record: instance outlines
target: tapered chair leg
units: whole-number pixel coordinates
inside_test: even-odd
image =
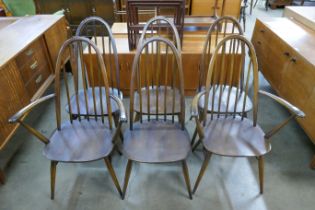
[[[184,161],[183,159],[182,164],[183,172],[187,188],[190,200],[191,199],[192,199],[191,187],[189,175],[187,164],[185,159]]]
[[[259,167],[259,176],[260,190],[260,194],[263,194],[264,186],[264,158],[265,157],[262,156],[258,157]]]
[[[56,173],[56,169],[58,162],[56,161],[51,161],[50,174],[51,172],[51,200],[55,199],[54,198],[55,190],[55,185]]]
[[[197,129],[196,127],[192,138],[191,145],[192,147],[194,145],[196,137],[197,137]]]
[[[205,158],[201,168],[198,176],[194,186],[193,193],[193,195],[196,191],[202,178],[207,167],[212,154],[213,153],[211,153],[207,151],[206,150]]]
[[[122,199],[126,198],[125,197],[126,192],[130,176],[132,167],[132,161],[128,159],[127,165],[126,168],[124,182],[123,191],[123,195]]]
[[[315,169],[315,155],[314,155],[312,160],[310,164],[311,169]]]
[[[116,186],[116,188],[121,197],[122,198],[123,198],[123,194],[120,187],[116,174],[112,166],[111,162],[107,156],[105,159],[104,157],[104,160],[110,174],[115,186]]]
[[[1,184],[5,184],[5,176],[3,170],[0,169],[0,182]]]
[[[200,138],[194,146],[193,145],[192,151],[194,152],[197,148],[201,142]]]

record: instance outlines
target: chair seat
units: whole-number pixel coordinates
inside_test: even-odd
[[[188,132],[184,129],[183,131],[178,123],[173,123],[170,121],[145,121],[142,123],[138,122],[133,125],[133,130],[129,129],[125,131],[124,136],[124,142],[122,146],[122,150],[125,156],[129,159],[140,162],[154,163],[173,162],[183,160],[187,157],[191,149],[190,142],[190,138]]]
[[[88,100],[88,110],[86,107],[85,94],[83,89],[78,90],[78,101],[80,109],[80,115],[95,115],[94,105],[93,92],[92,88],[88,88],[86,92],[86,93]],[[101,112],[101,107],[100,92],[102,95],[103,111],[104,115],[108,115],[107,106],[106,100],[105,89],[103,86],[101,89],[101,93],[99,87],[95,87],[95,94],[96,114],[101,117],[102,110]],[[77,106],[76,95],[72,95],[70,100],[71,108],[71,113],[74,115],[78,115],[79,113]],[[115,88],[109,88],[109,94],[112,95],[119,97],[121,100],[123,97],[122,92]],[[119,108],[115,102],[115,101],[111,99],[111,103],[112,113],[116,112],[120,109]],[[66,111],[70,113],[69,106],[68,104],[66,107]]]
[[[69,121],[62,124],[60,130],[55,130],[52,135],[50,139],[50,143],[45,146],[43,153],[48,159],[56,161],[67,162],[80,162],[91,161],[95,160],[100,159],[109,155],[113,148],[112,140],[114,133],[115,129],[110,130],[106,124],[108,123],[106,121],[104,125],[101,120],[97,121],[91,119],[90,121],[85,120],[79,121],[75,120],[72,124]]]
[[[148,108],[148,101],[150,101],[149,107],[150,113],[151,114],[156,114],[157,112],[158,111],[158,114],[172,114],[173,112],[173,95],[175,91],[175,98],[174,113],[179,113],[180,111],[180,93],[178,89],[174,88],[174,92],[172,89],[172,87],[168,86],[162,86],[158,87],[158,110],[157,109],[156,102],[156,95],[157,87],[155,86],[154,86],[149,88],[150,92],[149,96],[151,100],[148,100],[148,93],[146,88],[142,88],[141,90],[142,98],[142,114],[147,114],[149,113]],[[134,109],[136,112],[140,112],[140,96],[138,92],[135,92],[134,101]],[[166,90],[166,95],[165,93]]]
[[[254,128],[252,121],[246,118],[242,120],[239,116],[235,118],[231,117],[225,118],[223,117],[208,121],[204,129],[205,131],[205,136],[203,142],[205,148],[209,151],[216,154],[225,156],[246,157],[255,156],[259,156],[263,155],[267,153],[271,150],[271,146],[269,142],[265,140],[263,131],[257,124]]]
[[[220,110],[221,114],[222,112],[233,113],[235,109],[236,114],[237,113],[242,113],[243,111],[243,104],[245,99],[246,99],[245,103],[245,107],[244,111],[245,113],[251,111],[253,106],[252,103],[251,99],[246,95],[244,91],[240,92],[236,87],[225,86],[221,85],[216,85],[215,87],[215,91],[213,108],[212,109],[213,93],[213,86],[210,90],[210,92],[208,102],[208,111],[219,112],[219,108],[220,88],[222,87]],[[205,96],[204,94],[203,96],[201,96],[198,104],[200,108],[204,108]],[[238,98],[236,101],[237,92],[239,92],[238,94]],[[205,88],[206,87],[201,88],[204,90]],[[229,99],[229,105],[228,102],[228,97]],[[230,92],[230,97],[229,94],[229,90]],[[236,108],[235,106],[236,103]]]

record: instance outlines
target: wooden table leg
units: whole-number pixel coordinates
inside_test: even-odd
[[[312,160],[310,164],[311,169],[315,169],[315,155],[314,155]]]
[[[0,169],[0,183],[3,184],[5,183],[5,176],[3,170]]]

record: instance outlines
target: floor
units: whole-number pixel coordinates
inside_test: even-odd
[[[8,210],[49,209],[153,209],[230,209],[255,210],[298,209],[309,210],[314,209],[315,181],[315,171],[309,169],[309,163],[315,151],[314,146],[296,122],[293,121],[278,134],[273,137],[273,151],[266,156],[265,165],[265,191],[263,195],[259,195],[258,174],[258,163],[257,159],[232,158],[213,156],[205,175],[192,201],[188,199],[186,188],[180,164],[157,165],[141,164],[134,164],[125,200],[121,200],[112,183],[103,161],[81,164],[60,164],[57,169],[56,190],[55,200],[50,200],[50,188],[49,161],[42,156],[41,151],[43,145],[33,137],[28,134],[21,128],[14,137],[13,142],[24,142],[5,171],[8,180],[5,185],[0,186],[0,209]],[[288,116],[288,112],[272,101],[264,97],[260,97],[259,106],[259,123],[266,131],[282,119]],[[37,109],[29,118],[34,126],[48,136],[55,127],[54,102],[49,102]],[[268,15],[281,16],[282,10],[265,11],[262,0],[254,10],[253,15],[247,17],[246,37],[251,37],[255,18]],[[194,183],[201,166],[203,155],[201,151],[197,151],[189,156],[188,161],[191,183]],[[113,158],[113,164],[119,180],[122,185],[127,159],[117,154]],[[265,90],[272,91],[267,83],[261,78],[260,88]],[[187,113],[187,127],[192,135],[193,122],[188,121],[189,113]],[[187,110],[189,110],[190,97],[187,101]],[[125,100],[126,105],[129,100]]]

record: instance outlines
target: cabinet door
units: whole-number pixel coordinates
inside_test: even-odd
[[[67,0],[67,7],[66,12],[69,19],[68,19],[71,25],[79,25],[81,21],[87,17],[92,16],[91,7],[90,1],[86,0],[74,0],[76,1],[71,0]]]
[[[36,13],[45,14],[51,14],[58,11],[62,9],[66,10],[66,0],[56,0],[52,1],[42,0],[35,0],[36,8]]]
[[[114,21],[113,0],[92,0],[91,3],[91,12],[93,15],[101,17],[107,22],[111,25]]]

